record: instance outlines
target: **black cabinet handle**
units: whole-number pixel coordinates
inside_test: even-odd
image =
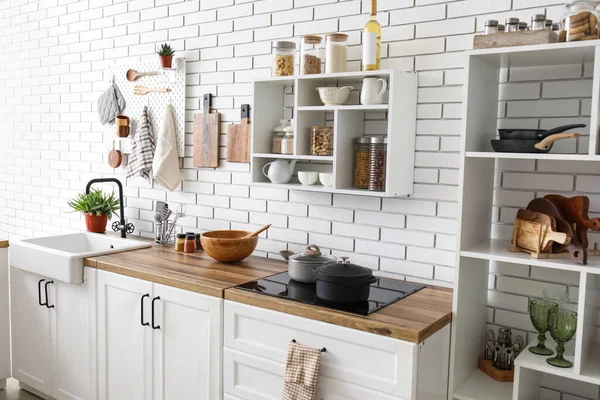
[[[45,303],[42,302],[41,287],[41,283],[45,281],[45,279],[40,279],[38,283],[38,302],[40,306],[47,306],[47,302]]]
[[[160,300],[160,296],[156,296],[158,297],[153,298],[152,303],[151,318],[152,316],[152,328],[155,329],[159,329],[161,328],[160,325],[155,325],[155,302],[156,300]]]
[[[48,302],[48,285],[50,284],[54,284],[54,281],[47,281],[45,284],[45,290],[46,302],[45,304],[47,308],[55,308],[55,306],[53,305],[49,305]]]
[[[147,322],[144,322],[144,298],[149,297],[151,296],[148,294],[144,294],[141,298],[141,325],[144,326],[148,326],[151,325]]]

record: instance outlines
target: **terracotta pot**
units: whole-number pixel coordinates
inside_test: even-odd
[[[99,216],[95,215],[91,215],[84,212],[87,231],[95,233],[105,233],[108,220],[107,215],[103,215]]]
[[[172,66],[172,62],[173,56],[159,56],[160,58],[161,64],[163,68],[171,68]]]

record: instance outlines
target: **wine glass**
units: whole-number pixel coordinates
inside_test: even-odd
[[[573,363],[563,358],[564,350],[564,343],[565,343],[572,339],[576,331],[577,325],[577,314],[576,312],[564,309],[553,308],[549,310],[548,317],[548,324],[551,336],[557,343],[556,351],[557,353],[555,357],[547,359],[548,364],[562,368],[568,368],[573,366]]]
[[[565,308],[565,305],[568,300],[568,294],[566,288],[560,288],[551,287],[543,289],[543,296],[544,300],[552,301],[556,302],[561,309]]]
[[[536,346],[528,348],[532,353],[540,355],[552,355],[554,352],[545,346],[546,334],[549,328],[548,321],[549,310],[558,310],[558,304],[554,301],[531,299],[529,308],[531,321],[534,327],[538,332],[538,343]]]

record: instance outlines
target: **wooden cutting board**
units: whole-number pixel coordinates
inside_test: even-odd
[[[203,113],[195,114],[194,121],[194,137],[193,166],[203,168],[214,168],[218,167],[219,161],[219,149],[220,127],[221,122],[220,113],[211,113],[212,99],[212,94],[205,94],[203,97]]]
[[[540,252],[551,252],[553,242],[563,244],[569,244],[571,239],[566,233],[557,232],[556,223],[554,218],[545,214],[522,209],[517,212],[517,219],[520,223],[523,235],[518,236],[517,246],[528,250],[536,252],[539,244]],[[517,229],[517,223],[514,228]],[[532,224],[536,224],[535,228]]]
[[[227,162],[233,162],[250,163],[250,106],[247,104],[243,104],[241,108],[241,124],[232,124],[228,126],[227,137]]]
[[[546,195],[544,198],[551,201],[559,207],[565,217],[570,223],[574,224],[578,239],[584,249],[588,249],[588,240],[587,233],[588,229],[592,229],[594,232],[600,230],[600,220],[596,218],[590,219],[588,214],[589,208],[589,198],[586,196],[576,196],[569,198],[559,195]]]

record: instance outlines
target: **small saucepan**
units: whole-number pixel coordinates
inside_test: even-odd
[[[537,129],[498,129],[500,140],[541,140],[547,137],[558,133],[562,133],[572,129],[584,128],[587,126],[584,124],[574,124],[557,127],[549,130]]]
[[[314,283],[316,280],[315,270],[320,266],[337,261],[337,258],[333,256],[323,255],[322,254],[318,246],[313,244],[307,247],[304,253],[296,254],[287,250],[280,251],[280,255],[288,261],[288,273],[291,279],[298,282],[307,283]]]
[[[556,134],[547,137],[542,140],[534,139],[536,140],[491,140],[492,149],[496,152],[513,153],[548,153],[552,148],[554,142],[561,139],[572,138],[577,138],[581,135],[577,133],[562,133]]]
[[[371,285],[377,281],[377,278],[373,276],[371,269],[350,263],[347,257],[343,257],[341,261],[336,263],[330,263],[316,269],[316,295],[318,299],[330,303],[344,304],[351,303],[363,302],[369,299]]]

